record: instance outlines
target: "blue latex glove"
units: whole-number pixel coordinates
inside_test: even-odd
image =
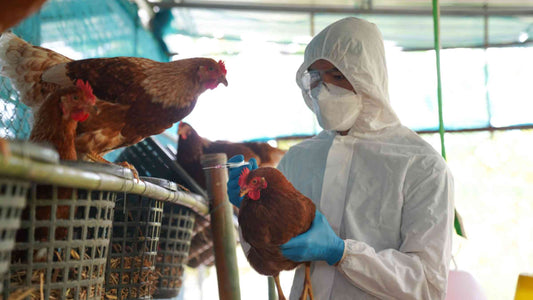
[[[251,157],[250,161],[250,165],[246,165],[236,168],[229,168],[229,178],[227,184],[227,192],[229,197],[229,201],[235,206],[240,207],[241,202],[244,197],[240,197],[240,186],[238,185],[238,181],[241,174],[243,168],[247,168],[251,170],[257,169],[257,163],[255,159]],[[244,161],[244,155],[235,155],[228,160],[228,162],[237,163]]]
[[[342,257],[344,252],[345,244],[343,240],[337,236],[329,224],[326,218],[317,210],[312,224],[309,230],[293,238],[286,243],[280,246],[283,255],[292,261],[299,262],[323,260],[327,262],[330,266],[336,264]]]

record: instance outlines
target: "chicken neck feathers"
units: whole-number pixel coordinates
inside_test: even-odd
[[[74,143],[76,129],[78,122],[68,117],[64,118],[59,104],[60,100],[59,96],[57,94],[53,94],[46,100],[38,111],[34,115],[35,122],[31,132],[29,140],[33,142],[42,143],[50,143],[55,147],[59,155],[62,160],[76,160],[77,158],[76,149]]]
[[[315,212],[315,206],[311,200],[296,190],[276,168],[263,167],[250,172],[248,179],[255,177],[265,177],[268,186],[261,192],[259,200],[252,200],[245,196],[241,205],[238,217],[244,240],[252,246],[247,258],[256,271],[265,275],[275,275],[283,270],[290,270],[299,264],[287,259],[282,255],[279,246],[309,229],[313,220]]]

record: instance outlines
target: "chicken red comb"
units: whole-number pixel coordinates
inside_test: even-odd
[[[228,74],[227,73],[227,71],[225,67],[225,63],[221,60],[219,60],[218,63],[221,70],[224,75]]]
[[[182,130],[185,125],[185,123],[184,122],[180,122],[178,126],[178,135],[182,138],[180,139],[186,140],[188,136],[185,131],[184,133],[183,130]]]
[[[245,186],[246,184],[246,180],[250,172],[250,171],[246,166],[242,171],[240,176],[239,179],[238,183],[241,188]]]
[[[79,79],[76,82],[76,86],[83,91],[87,99],[90,104],[94,105],[95,103],[96,98],[93,92],[92,88],[88,82],[84,82],[83,80]]]

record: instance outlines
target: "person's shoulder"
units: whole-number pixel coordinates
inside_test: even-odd
[[[422,165],[437,167],[443,169],[447,168],[446,162],[440,153],[427,141],[415,132],[405,126],[401,126],[396,130],[396,134],[390,136],[386,143],[394,144],[394,148],[403,154],[409,156],[413,162],[423,162]]]
[[[327,158],[327,154],[332,142],[334,135],[332,135],[326,131],[324,131],[315,136],[304,140],[297,144],[290,147],[278,165],[278,169],[285,170],[306,164],[310,161],[314,161],[315,162],[324,160]]]
[[[433,146],[418,134],[412,130],[404,126],[400,126],[396,131],[396,133],[390,137],[389,142],[405,148],[413,154],[426,155],[433,155],[438,157],[442,157]]]
[[[314,149],[319,148],[324,145],[330,145],[334,137],[329,131],[323,131],[318,134],[312,137],[303,140],[295,145],[291,146],[286,154],[287,155],[291,153],[296,153],[302,151],[308,151]]]

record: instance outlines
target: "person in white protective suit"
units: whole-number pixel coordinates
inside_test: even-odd
[[[350,17],[331,24],[312,39],[305,51],[304,61],[297,73],[296,80],[306,103],[316,116],[324,130],[316,136],[290,148],[278,166],[295,188],[314,201],[317,207],[317,215],[310,229],[281,246],[283,255],[294,261],[313,261],[310,272],[315,300],[392,299],[445,299],[451,251],[454,208],[453,197],[453,178],[444,160],[433,148],[415,133],[402,125],[389,104],[387,71],[382,37],[377,26],[364,20]],[[290,299],[298,299],[303,287],[304,268],[298,268],[295,274]],[[231,169],[228,187],[230,202],[240,204],[232,194],[232,177],[238,176],[240,170]]]

